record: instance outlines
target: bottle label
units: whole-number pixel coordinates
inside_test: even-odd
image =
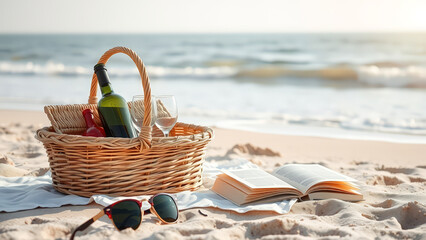
[[[127,108],[119,107],[99,107],[100,114],[102,123],[107,136],[109,137],[113,137],[134,138],[135,136],[131,123],[130,115]]]

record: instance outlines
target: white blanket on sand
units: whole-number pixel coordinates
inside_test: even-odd
[[[0,177],[0,212],[11,212],[32,209],[39,207],[59,207],[65,205],[86,205],[94,201],[100,205],[107,206],[118,200],[129,198],[129,197],[111,197],[104,195],[95,195],[90,198],[63,194],[54,189],[51,180],[50,171],[42,177]],[[226,210],[230,210],[242,213],[255,210],[260,211],[273,211],[283,214],[288,212],[296,201],[296,199],[282,201],[273,203],[255,204],[244,206],[238,206],[209,190],[208,191],[196,192],[185,191],[176,194],[178,206],[180,210],[192,208],[209,207],[214,207]],[[207,185],[213,182],[217,174],[221,173],[221,169],[233,169],[254,168],[258,167],[247,160],[241,159],[236,160],[216,162],[206,162],[203,167],[203,178]],[[138,199],[150,198],[149,196],[130,197],[131,198]],[[143,209],[149,209],[149,204],[145,201]]]

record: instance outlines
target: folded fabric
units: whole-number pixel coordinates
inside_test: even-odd
[[[67,195],[56,191],[53,187],[50,172],[40,177],[0,177],[0,212],[11,212],[32,209],[39,207],[59,207],[65,205],[86,205],[94,201],[102,206],[106,206],[122,199],[126,199],[130,197],[112,197],[105,195],[95,195],[90,198],[82,197],[74,195]],[[256,210],[274,211],[281,214],[287,213],[297,200],[295,199],[282,201],[274,203],[256,204],[242,206],[238,206],[209,190],[198,192],[185,191],[176,194],[179,209],[183,210],[191,208],[214,207],[226,210],[231,210],[240,213]],[[208,162],[204,164],[203,178],[207,185],[211,184],[217,174],[221,173],[221,169],[229,169],[256,168],[257,166],[244,159],[215,162]],[[149,196],[138,196],[129,198],[140,199],[149,198]],[[149,208],[149,204],[144,201],[143,209]]]
[[[50,172],[49,172],[44,175],[39,177],[0,177],[0,211],[11,212],[32,209],[39,207],[57,207],[65,205],[86,205],[93,201],[89,198],[86,198],[73,195],[68,195],[58,192],[53,187]]]

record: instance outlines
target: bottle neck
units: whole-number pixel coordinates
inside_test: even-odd
[[[108,76],[106,68],[102,65],[102,67],[99,67],[96,69],[95,70],[100,88],[101,91],[103,96],[110,94],[114,92],[111,86],[111,84],[109,80],[109,76]]]
[[[109,84],[107,85],[102,87],[102,85],[100,89],[103,96],[113,93],[114,93],[113,88],[112,90],[111,84]]]
[[[93,118],[93,114],[92,111],[84,111],[83,114],[86,124],[86,125],[88,128],[91,127],[95,127],[96,125]]]

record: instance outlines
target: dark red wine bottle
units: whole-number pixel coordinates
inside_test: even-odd
[[[87,127],[84,133],[83,132],[83,136],[102,137],[106,137],[106,135],[104,130],[102,127],[98,127],[95,123],[93,117],[93,113],[91,109],[86,109],[82,112],[86,123],[86,127]]]

